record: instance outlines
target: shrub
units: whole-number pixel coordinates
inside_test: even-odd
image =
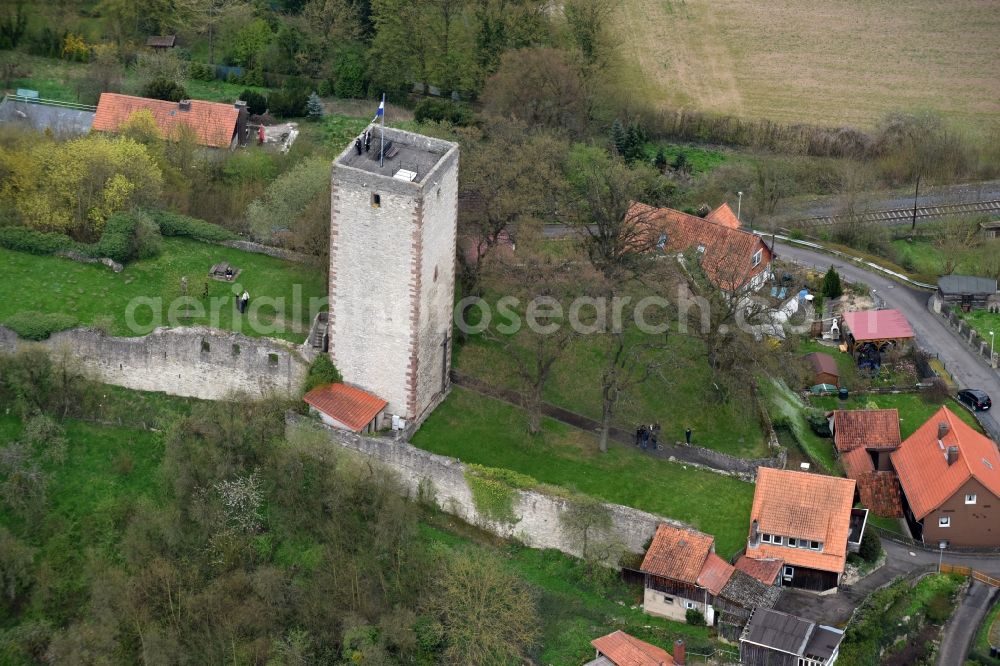
[[[273,92],[269,98],[269,109],[272,114],[283,117],[300,117],[306,115],[308,107],[309,90],[297,84],[296,80],[290,79],[281,90]]]
[[[919,393],[923,401],[928,404],[938,405],[943,404],[950,396],[950,391],[947,382],[943,379],[939,377],[934,377],[930,382],[930,386]]]
[[[209,64],[195,62],[191,62],[188,66],[188,76],[194,80],[210,82],[215,80],[215,67]]]
[[[77,325],[78,321],[76,317],[65,313],[43,313],[32,311],[23,311],[15,314],[7,318],[3,325],[15,332],[22,338],[36,341],[47,339],[52,333],[71,328]]]
[[[334,383],[342,382],[342,376],[337,369],[328,355],[322,353],[311,365],[306,378],[303,392],[307,392],[318,386]]]
[[[364,97],[369,85],[369,80],[366,59],[366,51],[364,45],[348,45],[337,50],[333,65],[332,76],[334,81],[332,93],[338,97],[353,98]]]
[[[693,609],[687,609],[685,616],[687,624],[694,626],[706,626],[706,620],[704,615],[700,610],[691,608]]]
[[[239,94],[239,99],[246,102],[250,114],[255,115],[263,115],[268,110],[268,102],[267,97],[263,94],[250,89],[246,89]]]
[[[0,246],[13,250],[39,255],[49,255],[61,250],[77,249],[77,244],[68,237],[63,234],[39,231],[22,227],[0,227]]]
[[[882,553],[882,547],[879,539],[874,529],[867,529],[863,535],[859,550],[860,557],[869,563],[873,563],[878,560]]]
[[[810,409],[805,414],[807,423],[816,435],[823,437],[831,437],[832,433],[830,429],[829,422],[823,409]]]
[[[168,211],[153,211],[150,215],[152,219],[158,226],[161,235],[169,237],[185,237],[208,242],[216,242],[235,239],[236,235],[220,226],[198,219]]]
[[[413,114],[417,122],[446,122],[460,126],[465,126],[473,123],[473,114],[466,106],[443,99],[425,98],[417,104]]]
[[[188,94],[185,88],[177,82],[166,78],[155,78],[148,82],[143,88],[142,94],[146,97],[156,99],[177,102],[184,99],[188,99]]]
[[[102,257],[108,257],[120,263],[151,257],[159,253],[158,231],[155,225],[145,214],[135,214],[117,213],[108,218],[100,240],[90,253]]]

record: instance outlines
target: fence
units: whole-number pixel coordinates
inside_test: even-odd
[[[969,577],[994,587],[1000,588],[1000,578],[996,578],[968,567],[948,564],[942,564],[940,568],[941,573],[952,573],[963,576]]]
[[[939,312],[951,329],[973,353],[980,357],[986,364],[995,369],[998,364],[998,354],[996,354],[992,339],[987,339],[979,333],[976,329],[963,319],[959,315],[952,306],[942,303],[936,296],[929,299],[928,308],[933,312]]]
[[[10,94],[4,95],[4,101],[20,102],[37,105],[58,107],[79,111],[96,112],[96,106],[43,98],[32,97]]]

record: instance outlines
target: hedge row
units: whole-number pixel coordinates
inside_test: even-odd
[[[78,324],[78,318],[65,313],[43,313],[32,311],[14,313],[4,321],[4,325],[18,334],[21,338],[38,341],[46,339],[55,332],[72,328]]]
[[[180,236],[208,242],[216,242],[238,238],[235,234],[217,225],[198,219],[177,213],[162,210],[149,213],[156,223],[162,236]]]
[[[39,255],[48,255],[63,250],[72,250],[85,251],[83,246],[63,234],[39,231],[23,227],[12,226],[10,227],[0,227],[0,246],[12,250]]]

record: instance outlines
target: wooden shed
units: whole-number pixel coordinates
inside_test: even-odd
[[[805,355],[804,358],[809,365],[811,372],[811,378],[810,385],[825,384],[829,384],[840,387],[839,374],[839,370],[835,360],[831,355],[821,352],[814,352]]]

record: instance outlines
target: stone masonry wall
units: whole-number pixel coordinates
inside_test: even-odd
[[[288,428],[305,427],[323,430],[335,444],[378,460],[396,473],[413,498],[417,497],[422,482],[432,487],[436,504],[443,510],[504,538],[514,538],[533,548],[553,548],[575,556],[581,556],[575,540],[563,528],[560,517],[571,504],[566,499],[531,490],[515,490],[514,514],[520,518],[515,524],[498,523],[483,516],[477,510],[464,473],[465,467],[459,460],[424,451],[401,440],[361,436],[327,427],[310,418],[289,414],[287,421]],[[622,505],[605,504],[611,518],[613,535],[630,552],[643,553],[658,524],[665,522],[683,528],[690,526]]]
[[[92,329],[75,329],[54,333],[48,340],[37,342],[22,340],[12,331],[0,325],[0,352],[12,353],[25,346],[39,346],[54,352],[65,350],[79,360],[103,382],[134,389],[207,399],[221,399],[237,391],[259,396],[273,392],[292,394],[301,388],[314,352],[310,349],[275,339],[249,337],[241,334],[204,327],[160,328],[143,337],[111,337]]]

